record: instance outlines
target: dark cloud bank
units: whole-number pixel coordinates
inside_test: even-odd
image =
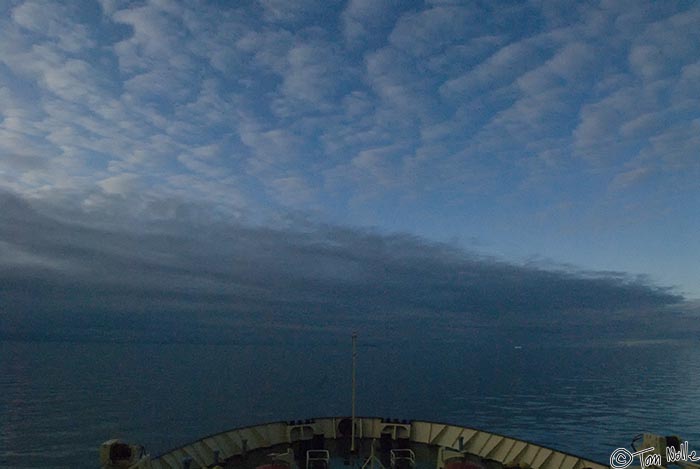
[[[125,218],[123,226],[101,223],[96,217],[55,215],[14,195],[1,194],[0,205],[0,337],[45,340],[276,342],[290,337],[334,340],[354,329],[373,339],[411,340],[420,337],[471,342],[493,341],[586,340],[597,338],[681,338],[697,335],[695,308],[674,292],[621,273],[580,272],[573,269],[515,265],[406,235],[383,235],[361,230],[319,225],[277,228],[186,220],[147,223]]]

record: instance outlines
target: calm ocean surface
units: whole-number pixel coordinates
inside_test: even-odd
[[[153,455],[205,435],[243,425],[296,418],[349,414],[349,340],[337,345],[168,345],[14,342],[0,342],[0,467],[98,467],[98,445],[113,436],[144,444]],[[604,462],[615,448],[628,445],[633,436],[642,431],[677,434],[690,442],[690,449],[700,449],[700,343],[646,343],[569,347],[498,346],[474,348],[456,343],[361,345],[358,350],[358,415],[427,419],[471,426],[530,440]]]

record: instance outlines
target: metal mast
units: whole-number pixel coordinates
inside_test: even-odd
[[[355,453],[355,424],[356,412],[355,408],[356,396],[356,345],[357,333],[353,331],[352,336],[352,408],[351,421],[352,425],[351,434],[351,452]]]

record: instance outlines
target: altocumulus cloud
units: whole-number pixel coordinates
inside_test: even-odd
[[[700,8],[697,2],[605,1],[565,5],[547,1],[509,2],[254,0],[237,2],[133,1],[52,2],[13,0],[0,3],[0,187],[24,197],[109,213],[116,200],[124,207],[157,201],[151,211],[184,210],[178,200],[235,214],[303,212],[325,222],[412,233],[436,240],[469,235],[493,243],[495,253],[517,244],[515,257],[537,253],[591,268],[647,272],[698,297],[698,264],[685,252],[698,252],[698,193],[700,133]]]
[[[518,331],[536,339],[553,332],[571,337],[608,336],[611,331],[624,337],[651,331],[657,336],[670,337],[689,327],[692,318],[679,313],[693,308],[670,291],[620,273],[576,271],[570,268],[517,265],[406,235],[383,235],[365,230],[297,222],[281,224],[276,227],[198,219],[185,213],[166,222],[133,218],[118,225],[85,212],[50,212],[45,204],[7,193],[0,195],[0,330],[2,336],[49,339],[134,340],[267,340],[296,334],[336,336],[357,327],[369,336],[390,338],[452,335],[469,340]]]

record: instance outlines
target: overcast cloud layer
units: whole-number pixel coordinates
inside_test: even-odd
[[[438,337],[442,334],[478,339],[492,331],[540,339],[545,332],[565,332],[579,340],[585,337],[613,337],[675,337],[696,334],[691,307],[679,296],[622,273],[574,271],[565,267],[517,266],[405,235],[385,236],[358,230],[308,225],[282,229],[182,220],[131,228],[87,223],[83,220],[51,218],[15,196],[3,195],[0,202],[5,221],[0,227],[0,309],[0,333],[10,337],[67,338],[122,340],[193,340],[251,340],[281,336],[288,330],[335,336],[358,328],[370,337]]]
[[[695,2],[515,2],[258,0],[248,2],[105,1],[93,2],[0,2],[0,257],[2,328],[7,334],[45,333],[51,323],[55,334],[96,333],[116,327],[132,330],[190,321],[232,334],[270,320],[275,328],[351,329],[356,318],[391,329],[389,318],[412,317],[413,328],[503,324],[595,324],[599,321],[654,324],[670,334],[670,314],[694,309],[684,298],[700,298],[700,157],[700,6]],[[556,260],[576,267],[527,263],[531,258]],[[635,272],[602,274],[583,271]]]

